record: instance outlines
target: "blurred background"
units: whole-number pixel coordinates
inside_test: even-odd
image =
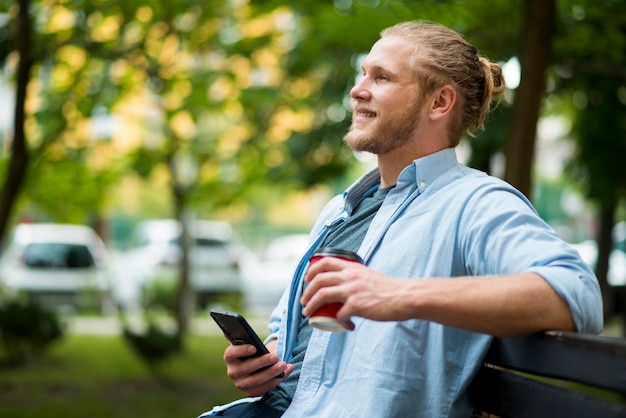
[[[124,412],[98,403],[113,396],[108,392],[81,409],[73,402],[60,402],[63,416],[83,416],[101,408],[103,416],[181,414],[178,403],[189,405],[189,416],[219,399],[237,396],[230,389],[207,387],[225,377],[220,355],[226,343],[206,317],[211,306],[237,310],[258,322],[259,334],[307,245],[307,232],[324,203],[376,163],[370,155],[353,153],[341,142],[351,118],[349,91],[359,73],[359,64],[384,27],[409,19],[435,20],[460,32],[485,56],[503,65],[507,84],[506,96],[476,137],[464,139],[457,152],[464,163],[504,179],[528,196],[544,219],[577,250],[596,273],[603,289],[608,336],[623,337],[626,299],[626,0],[339,0],[329,1],[169,0],[165,2],[134,0],[1,0],[0,5],[0,309],[0,354],[12,373],[0,372],[0,416],[44,416],[52,401],[43,395],[38,408],[28,413],[21,390],[39,380],[44,394],[79,390],[58,384],[56,365],[83,370],[77,353],[90,353],[101,361],[111,358],[136,374],[132,389],[123,385],[114,365],[100,367],[105,379],[114,376],[124,393],[153,393],[155,397],[135,402],[124,398]],[[154,375],[186,388],[168,401],[168,385],[150,386]],[[182,362],[164,379],[161,364],[166,360]],[[207,361],[206,346],[217,347],[205,370],[198,364]],[[111,356],[92,354],[118,340],[125,345],[106,348]],[[146,375],[130,363],[134,358],[148,365]],[[33,375],[33,363],[47,372]]]

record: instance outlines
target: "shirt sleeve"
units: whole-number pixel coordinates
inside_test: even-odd
[[[516,190],[504,185],[492,185],[473,194],[463,212],[463,219],[460,226],[464,260],[473,275],[501,275],[522,272],[532,272],[541,276],[568,303],[578,332],[583,333],[601,333],[603,325],[603,313],[601,292],[597,279],[592,271],[584,262],[574,248],[558,236],[551,226],[540,218],[528,200]]]

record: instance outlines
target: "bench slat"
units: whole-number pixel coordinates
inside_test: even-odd
[[[538,375],[573,381],[626,394],[626,341],[621,339],[593,336],[562,332],[548,332],[541,334],[518,338],[495,338],[484,362],[499,366]]]
[[[509,372],[483,366],[473,381],[470,390],[470,395],[475,409],[504,418],[585,418],[593,417],[614,418],[626,418],[626,405],[615,404],[580,393],[531,379]]]

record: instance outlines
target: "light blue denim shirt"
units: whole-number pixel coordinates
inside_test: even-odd
[[[389,276],[414,280],[431,277],[486,276],[532,271],[543,277],[569,305],[579,332],[598,333],[602,330],[602,306],[600,290],[595,276],[581,260],[576,251],[557,236],[551,227],[541,220],[525,197],[505,182],[459,164],[454,149],[446,149],[415,161],[400,173],[397,185],[388,195],[372,223],[358,253],[371,268]],[[356,328],[352,332],[334,333],[314,329],[310,340],[294,399],[285,413],[285,418],[324,417],[432,417],[468,418],[472,412],[466,391],[493,337],[421,320],[383,323],[354,317]],[[297,268],[291,285],[270,318],[270,338],[278,338],[277,350],[282,359],[289,361],[301,316],[302,278],[307,266],[308,253]],[[323,210],[312,231],[310,254],[334,222],[348,215],[367,189],[380,181],[376,170],[363,176],[342,195],[335,197]]]

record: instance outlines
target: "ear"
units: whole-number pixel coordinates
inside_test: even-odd
[[[440,120],[450,114],[456,101],[456,90],[450,85],[445,85],[435,90],[435,91],[431,97],[431,106],[429,116],[434,121]]]

